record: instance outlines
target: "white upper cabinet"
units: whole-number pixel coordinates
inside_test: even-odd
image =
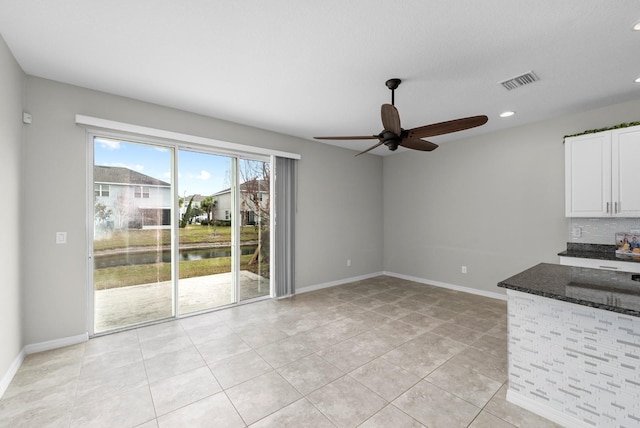
[[[566,217],[599,217],[611,215],[611,132],[606,132],[594,134],[588,134],[565,139],[565,183]]]
[[[622,217],[640,217],[640,126],[625,128],[612,131],[612,199],[614,206],[613,211],[614,215]]]
[[[565,209],[567,217],[640,217],[640,126],[636,126],[609,131],[572,137],[565,139],[565,193],[566,204]]]

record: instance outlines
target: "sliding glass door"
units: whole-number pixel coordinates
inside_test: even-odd
[[[240,159],[238,168],[239,182],[240,246],[241,251],[239,284],[240,292],[240,301],[268,295],[270,291],[270,224],[271,208],[270,193],[271,173],[270,162],[258,160]]]
[[[179,252],[179,300],[179,314],[187,314],[232,304],[237,301],[233,278],[232,243],[235,237],[233,232],[235,220],[233,214],[232,194],[235,187],[231,185],[232,166],[236,159],[230,157],[180,149],[178,159],[179,204],[180,210],[178,254]]]
[[[174,316],[171,252],[172,208],[172,175],[173,151],[166,148],[96,136],[93,140],[93,263],[93,296],[94,332],[98,333],[162,319]]]
[[[113,137],[92,136],[93,205],[90,209],[93,227],[90,245],[92,262],[93,335],[173,317],[201,312],[271,295],[270,272],[271,165],[268,159],[251,159],[217,154],[176,145],[163,145],[125,140]]]

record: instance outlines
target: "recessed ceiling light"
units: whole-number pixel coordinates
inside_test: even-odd
[[[640,77],[639,77],[635,79],[636,84],[637,83],[640,83]]]
[[[633,26],[633,30],[638,31],[640,31],[640,21],[639,21]]]
[[[513,111],[506,111],[502,113],[499,116],[503,118],[512,116],[516,113]]]

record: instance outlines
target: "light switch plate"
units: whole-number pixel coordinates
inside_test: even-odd
[[[65,232],[56,232],[56,244],[66,244],[67,240],[67,233]]]

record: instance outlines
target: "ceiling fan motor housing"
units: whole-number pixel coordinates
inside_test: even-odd
[[[391,131],[383,130],[379,135],[380,140],[392,151],[395,151],[398,147],[403,137],[397,135]]]

